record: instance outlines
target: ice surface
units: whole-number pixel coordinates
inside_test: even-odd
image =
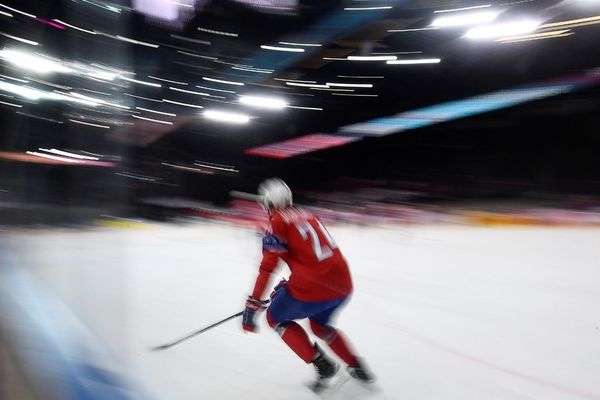
[[[330,229],[351,265],[356,293],[337,321],[379,378],[375,390],[367,390],[350,381],[329,399],[478,399],[600,399],[600,228],[491,228],[456,226],[400,227],[363,227],[337,226]],[[261,319],[262,329],[259,335],[241,333],[240,320],[231,321],[163,352],[150,352],[149,347],[167,342],[241,310],[247,293],[251,290],[260,255],[259,238],[254,231],[226,225],[195,223],[180,225],[154,225],[149,230],[97,229],[86,231],[55,230],[11,233],[6,244],[33,274],[71,308],[133,375],[157,398],[172,400],[207,399],[299,400],[316,398],[304,385],[313,378],[313,369],[299,360]]]

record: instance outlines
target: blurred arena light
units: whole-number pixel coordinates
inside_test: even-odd
[[[347,60],[352,61],[386,61],[395,60],[398,58],[395,56],[349,56],[348,55]]]
[[[214,110],[207,110],[203,112],[203,116],[208,119],[211,120],[235,124],[247,124],[250,120],[250,116],[243,114],[239,113],[222,111]]]
[[[121,79],[131,82],[147,86],[156,87],[162,87],[162,85],[160,84],[151,82],[143,81],[135,79],[122,76]]]
[[[161,120],[153,118],[149,118],[141,116],[136,115],[132,115],[132,117],[138,119],[151,122],[168,125],[173,125],[173,122]]]
[[[203,106],[187,103],[177,101],[166,99],[162,99],[163,102],[177,105],[186,107],[195,108],[200,108],[200,109],[204,108]]]
[[[426,59],[422,59],[402,60],[396,60],[386,61],[386,64],[401,65],[405,65],[426,64],[436,64],[441,62],[441,58],[430,58]]]
[[[372,88],[374,84],[367,84],[347,83],[341,83],[327,82],[326,85],[332,87],[345,87],[364,88]]]
[[[68,119],[68,121],[78,124],[94,127],[104,129],[110,129],[110,126],[106,125],[91,123],[83,121],[81,121],[73,119]]]
[[[160,111],[155,110],[147,108],[140,107],[136,107],[136,109],[148,112],[153,113],[170,116],[177,116],[175,115],[177,114]]]
[[[354,92],[355,90],[356,89],[351,89],[343,88],[345,89],[339,88],[334,88],[328,87],[324,88],[316,87],[311,87],[308,89],[313,90],[317,90],[335,92]]]
[[[8,102],[0,101],[0,104],[5,105],[12,107],[20,108],[24,107],[22,105]]]
[[[267,74],[271,74],[275,71],[271,70],[261,69],[251,68],[239,67],[233,66],[232,69],[237,70],[245,71],[250,72]]]
[[[294,15],[297,13],[299,6],[299,0],[234,0],[238,3],[240,3],[252,8],[259,12],[266,13],[275,14]]]
[[[540,28],[546,29],[549,28],[571,28],[592,25],[600,23],[600,16],[594,16],[572,20],[561,21],[553,23],[544,24]]]
[[[55,73],[69,73],[74,71],[61,63],[39,55],[18,50],[6,48],[0,51],[0,56],[10,63],[27,70],[43,74]]]
[[[288,105],[287,107],[289,108],[305,110],[318,111],[323,111],[323,108],[319,107],[312,107],[296,106]]]
[[[451,9],[447,9],[439,10],[434,11],[434,13],[442,13],[455,12],[471,10],[478,9],[487,8],[491,7],[491,4],[486,4],[482,5],[472,6]]]
[[[329,88],[329,85],[326,85],[314,83],[310,83],[290,82],[284,82],[289,86],[307,87],[312,88]]]
[[[150,21],[157,21],[171,25],[181,25],[194,16],[194,11],[203,6],[206,0],[133,0],[133,8],[138,12],[145,15]]]
[[[395,33],[413,32],[433,30],[439,29],[441,29],[437,27],[433,27],[429,26],[431,27],[418,28],[400,29],[390,29],[386,32]]]
[[[143,46],[154,48],[156,48],[160,47],[159,45],[147,42],[145,42],[130,38],[119,35],[115,35],[116,39],[126,42]]]
[[[507,37],[499,38],[495,40],[502,43],[513,43],[527,41],[549,39],[554,38],[565,37],[570,36],[574,34],[569,28],[564,30],[537,33],[526,35],[522,35]]]
[[[487,10],[485,11],[480,11],[465,13],[446,15],[442,15],[434,19],[431,26],[438,27],[452,27],[474,25],[489,23],[495,20],[501,12],[498,11]]]
[[[81,69],[89,71],[88,72],[84,74],[92,78],[98,79],[104,81],[112,81],[119,76],[115,73],[108,71],[101,70],[95,69],[91,69],[81,66],[77,66]]]
[[[361,7],[345,7],[344,10],[347,11],[369,11],[384,10],[388,10],[393,8],[393,6],[385,5],[387,6],[381,6]]]
[[[97,157],[86,156],[74,153],[56,149],[55,148],[47,149],[43,148],[39,148],[38,150],[43,151],[49,153],[57,154],[61,156],[69,157],[78,159],[91,160],[99,160],[99,158]]]
[[[3,4],[0,4],[0,7],[4,8],[19,14],[32,18],[37,18],[36,15],[31,14],[14,8],[7,6]],[[7,12],[6,14],[8,14]],[[12,18],[12,15],[11,16]]]
[[[237,33],[231,32],[222,31],[210,29],[202,27],[198,27],[197,30],[207,33],[223,36],[236,37],[240,36]]]
[[[209,96],[209,94],[208,93],[193,91],[185,89],[169,86],[169,89],[175,91],[190,94],[201,96]]]
[[[32,151],[26,151],[26,154],[32,155],[53,160],[61,161],[69,163],[79,163],[79,161],[68,157],[62,157],[43,153]]]
[[[129,109],[129,107],[120,104],[109,102],[105,100],[80,94],[81,93],[71,92],[70,91],[69,95],[80,100],[90,102],[96,105],[99,104],[111,107],[119,108],[124,109]],[[76,101],[78,100],[73,100]]]
[[[87,106],[94,107],[98,106],[101,103],[95,99],[85,96],[80,96],[76,93],[68,93],[56,91],[52,93],[43,93],[42,97],[44,97],[52,100],[61,101],[74,102],[72,103],[82,104]]]
[[[81,104],[94,107],[101,105],[107,107],[111,107],[123,109],[129,109],[129,107],[119,104],[106,101],[101,99],[88,96],[73,92],[68,93],[57,90],[50,92],[44,91],[29,87],[0,81],[0,90],[14,94],[30,100],[36,100],[45,99],[59,101],[64,101]]]
[[[250,107],[278,110],[284,109],[287,105],[287,102],[282,99],[270,97],[260,96],[244,95],[239,98],[239,102]]]
[[[119,14],[123,11],[123,9],[115,6],[113,5],[104,4],[96,1],[88,0],[79,0],[82,2],[94,7],[96,7],[106,11],[109,11],[114,13]],[[129,11],[129,8],[125,10]]]
[[[1,35],[20,42],[34,46],[38,46],[39,44],[39,42],[34,41],[20,37],[4,33],[0,33]]]
[[[162,162],[161,165],[162,165],[176,169],[181,170],[198,173],[211,175],[215,173],[215,172],[211,170],[207,170],[203,168],[198,168],[181,165],[174,164]]]
[[[224,80],[206,77],[204,77],[201,79],[212,82],[225,84],[232,85],[240,86],[244,86],[245,84],[241,82]]]
[[[94,35],[98,34],[94,31],[82,28],[65,22],[59,19],[53,19],[52,21],[58,22],[59,23],[70,28],[83,32],[93,35]]]
[[[282,47],[280,46],[261,45],[260,47],[263,49],[268,50],[278,51],[291,52],[305,52],[305,49],[301,48]]]
[[[27,99],[33,100],[37,100],[45,96],[45,92],[35,89],[27,87],[5,82],[0,81],[0,90],[18,95]]]
[[[232,172],[237,173],[240,171],[234,167],[234,166],[203,161],[197,161],[193,163],[196,166],[211,169],[228,172]]]
[[[73,88],[69,86],[66,86],[54,83],[44,80],[25,75],[23,77],[28,79],[23,83],[33,82],[63,90],[69,90]]]
[[[10,76],[2,74],[0,74],[0,77],[3,78],[12,80],[23,83],[29,83],[30,81],[23,79],[17,78]]]
[[[541,25],[539,21],[531,19],[524,19],[520,20],[486,25],[471,28],[465,35],[466,38],[477,40],[496,39],[496,38],[527,34],[535,32],[537,28]]]
[[[149,78],[170,83],[182,85],[189,85],[188,83],[184,82],[171,80],[154,76],[148,75],[148,79]]]
[[[279,44],[286,45],[295,46],[314,47],[322,47],[322,44],[312,43],[305,43],[287,42],[279,42]]]
[[[286,82],[290,82],[309,83],[317,83],[316,81],[310,80],[302,80],[286,78],[272,78],[275,80]]]

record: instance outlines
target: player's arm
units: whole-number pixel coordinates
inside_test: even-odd
[[[285,235],[284,227],[274,223],[271,228],[263,238],[263,244],[262,248],[263,256],[252,294],[248,298],[246,302],[246,307],[243,316],[242,326],[245,331],[256,332],[257,326],[254,321],[255,312],[262,311],[266,306],[266,301],[260,300],[263,298],[265,291],[271,280],[271,276],[277,266],[280,257],[287,252],[287,243],[285,239]]]
[[[251,296],[257,299],[262,299],[270,282],[272,273],[275,271],[280,257],[288,252],[287,243],[280,229],[274,229],[270,232],[269,232],[263,237],[262,246],[263,257],[259,269],[259,273],[256,280],[254,288]]]

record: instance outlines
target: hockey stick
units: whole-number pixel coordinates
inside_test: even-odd
[[[191,333],[176,340],[159,346],[151,347],[151,351],[158,351],[167,349],[180,343],[202,333],[230,320],[240,316],[243,314],[243,311],[234,314],[226,318],[221,320],[201,329]]]

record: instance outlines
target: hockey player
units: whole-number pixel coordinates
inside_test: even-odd
[[[264,181],[258,188],[261,203],[269,214],[271,223],[263,239],[263,256],[252,294],[248,297],[243,317],[243,330],[256,333],[255,314],[267,308],[266,317],[268,323],[291,349],[306,363],[312,363],[318,375],[314,390],[327,386],[328,381],[340,370],[338,364],[329,358],[321,348],[310,340],[306,332],[295,320],[308,318],[312,332],[326,343],[330,349],[346,363],[349,374],[360,381],[369,383],[375,380],[361,361],[353,352],[341,332],[331,325],[331,317],[347,300],[352,291],[352,283],[348,266],[337,245],[319,220],[309,212],[292,206],[292,192],[281,179],[274,178]],[[279,258],[287,263],[291,272],[288,282],[283,280],[276,285],[271,295],[271,301],[263,300],[273,272],[277,266]]]

